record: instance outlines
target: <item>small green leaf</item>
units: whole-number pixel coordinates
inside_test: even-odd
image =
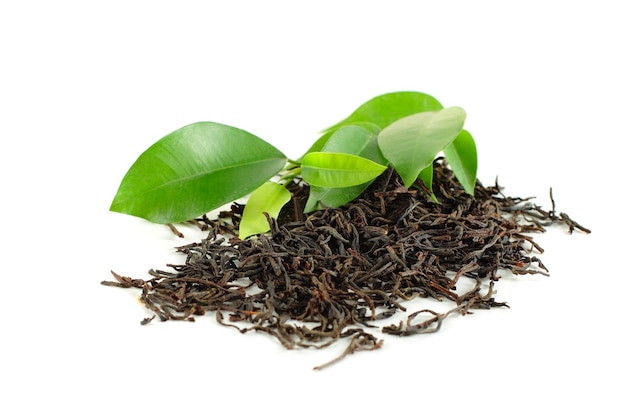
[[[347,125],[333,131],[323,148],[323,152],[331,152],[348,153],[354,155],[361,156],[383,165],[387,163],[381,153],[377,143],[377,134],[379,130],[375,125],[363,127],[359,125]],[[337,208],[353,200],[357,197],[369,186],[373,180],[371,180],[365,183],[349,187],[333,188],[311,186],[309,196],[304,211],[306,213],[325,208],[326,207]]]
[[[372,123],[383,129],[395,121],[418,112],[439,110],[443,108],[440,102],[433,97],[424,93],[408,91],[404,91],[385,94],[375,97],[363,104],[349,116],[345,119],[325,131],[333,130],[345,125],[354,124],[358,122],[367,122]]]
[[[276,174],[284,167],[287,159],[279,150],[261,139],[243,130],[213,122],[198,122],[184,127],[169,134],[151,146],[139,157],[126,174],[111,205],[110,210],[143,218],[156,223],[170,223],[186,221],[247,195]]]
[[[422,180],[424,184],[430,192],[430,199],[436,203],[440,203],[436,196],[433,192],[432,184],[433,186],[433,179],[434,171],[433,166],[434,165],[430,164],[419,173],[418,178]]]
[[[327,187],[348,187],[365,183],[379,176],[386,168],[386,167],[363,157],[342,153],[313,152],[304,156],[302,163],[302,176],[305,181],[312,186]]]
[[[477,170],[477,151],[475,142],[471,134],[467,130],[462,130],[452,143],[444,148],[444,155],[452,170],[464,189],[468,194],[473,195],[476,182]]]
[[[405,185],[409,188],[416,179],[421,171],[432,163],[437,154],[456,138],[463,126],[466,115],[464,110],[459,107],[452,107],[441,110],[417,113],[403,118],[391,124],[380,132],[378,139],[379,146],[383,154],[400,175]]]
[[[425,186],[431,191],[432,191],[433,178],[433,166],[434,165],[430,164],[426,167],[419,173],[418,178],[422,180],[423,181]]]
[[[270,228],[267,219],[264,214],[265,211],[271,218],[277,218],[283,206],[289,202],[291,198],[291,194],[283,185],[273,182],[266,182],[251,194],[245,206],[239,228],[239,238],[244,239],[253,235],[267,232]]]

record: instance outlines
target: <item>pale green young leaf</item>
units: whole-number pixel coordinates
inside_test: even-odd
[[[422,181],[426,187],[430,192],[430,199],[436,203],[440,203],[436,196],[433,192],[433,179],[434,171],[433,166],[434,165],[430,164],[419,173],[418,178],[422,180]]]
[[[418,112],[439,110],[443,108],[440,102],[430,95],[419,92],[407,91],[401,91],[379,95],[369,100],[357,108],[352,114],[342,121],[327,129],[326,132],[342,126],[353,124],[360,122],[367,122],[372,123],[383,129],[395,121]]]
[[[287,159],[279,150],[256,136],[240,129],[212,122],[200,122],[186,126],[171,133],[158,141],[142,153],[126,174],[111,205],[110,210],[143,218],[156,223],[171,223],[189,220],[248,194],[279,172],[285,165]]]
[[[474,195],[477,173],[477,151],[475,142],[471,134],[467,130],[462,130],[454,140],[454,141],[444,148],[444,155],[451,169],[460,183],[468,194]]]
[[[431,191],[432,191],[433,179],[433,166],[434,165],[430,164],[426,167],[419,173],[418,178],[421,179],[425,186]]]
[[[436,155],[457,137],[463,126],[466,114],[464,110],[459,107],[452,107],[441,110],[417,113],[398,120],[382,130],[379,135],[378,140],[379,146],[383,154],[389,162],[397,171],[407,187],[411,186],[422,170],[432,163]]]
[[[318,152],[306,154],[302,162],[302,177],[309,185],[323,187],[349,187],[367,182],[375,178],[384,171],[386,167],[368,159],[359,156],[342,153]]]
[[[291,198],[291,194],[283,185],[273,182],[266,182],[253,192],[245,205],[239,229],[239,237],[243,239],[256,234],[260,234],[269,231],[270,227],[264,212],[268,214],[271,218],[277,218],[283,206],[289,202]]]

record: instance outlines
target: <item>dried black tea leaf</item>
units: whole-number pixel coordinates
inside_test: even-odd
[[[203,241],[176,248],[187,257],[183,265],[167,265],[171,270],[150,270],[150,280],[138,280],[113,274],[116,280],[102,284],[141,290],[141,302],[161,320],[193,320],[194,316],[214,312],[218,322],[244,333],[255,331],[274,336],[285,348],[308,347],[322,348],[349,337],[348,348],[336,359],[315,369],[320,369],[354,352],[381,348],[382,342],[369,331],[380,320],[407,311],[402,302],[418,297],[452,301],[455,306],[442,314],[426,308],[410,314],[398,324],[382,327],[382,333],[403,336],[437,332],[446,318],[453,314],[465,315],[473,310],[509,306],[494,298],[494,288],[502,272],[507,270],[516,275],[533,274],[548,275],[548,269],[536,255],[544,250],[529,236],[557,223],[565,224],[569,231],[591,232],[563,213],[556,214],[551,191],[552,209],[547,211],[525,199],[505,196],[498,185],[487,187],[478,182],[473,197],[466,193],[442,158],[435,160],[433,188],[437,203],[433,202],[428,190],[418,183],[407,190],[396,172],[390,169],[376,180],[359,198],[339,208],[302,213],[309,190],[305,183],[291,183],[293,201],[283,209],[278,219],[269,219],[271,233],[240,241],[235,233],[244,207],[237,204],[214,220],[202,217],[193,222],[208,233]],[[461,276],[475,283],[472,289],[462,292],[456,287]],[[152,317],[142,320],[142,325],[152,321]]]

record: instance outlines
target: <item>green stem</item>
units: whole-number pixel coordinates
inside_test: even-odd
[[[291,169],[284,175],[278,180],[281,181],[285,181],[283,185],[286,186],[291,182],[292,182],[294,178],[298,177],[301,173],[301,166],[296,166]]]

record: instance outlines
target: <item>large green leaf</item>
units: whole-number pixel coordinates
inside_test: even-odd
[[[302,176],[305,181],[312,186],[327,187],[348,187],[364,183],[379,176],[386,168],[386,167],[368,159],[359,156],[343,153],[317,152],[313,152],[304,156],[302,163]]]
[[[267,219],[264,214],[265,211],[271,218],[277,218],[283,206],[289,202],[291,198],[291,194],[283,185],[273,182],[266,182],[254,191],[250,196],[245,206],[239,228],[239,238],[244,239],[253,235],[267,232],[270,228]]]
[[[467,130],[462,130],[451,144],[445,147],[443,151],[446,159],[455,175],[467,193],[473,196],[476,182],[477,170],[477,151],[475,142],[471,134]]]
[[[335,129],[339,127],[360,122],[367,122],[372,123],[383,129],[395,121],[418,112],[439,110],[443,108],[440,102],[430,95],[419,92],[407,91],[388,93],[373,98],[360,106],[347,118],[326,130],[327,131]]]
[[[123,179],[109,210],[143,218],[156,223],[171,223],[189,220],[248,194],[279,172],[285,166],[286,157],[272,145],[245,131],[233,127],[211,122],[198,122],[184,127],[169,134],[148,148],[131,167]]]
[[[379,135],[378,140],[379,146],[383,154],[399,174],[407,187],[411,186],[422,170],[432,163],[436,155],[457,137],[463,126],[466,115],[465,111],[459,107],[451,107],[442,110],[417,113],[398,120],[382,130]]]
[[[369,159],[382,165],[386,165],[386,161],[381,153],[377,143],[377,134],[379,129],[375,129],[370,126],[363,127],[356,125],[347,125],[333,131],[322,149],[325,152],[331,152],[346,153],[363,157]],[[353,200],[357,197],[369,186],[373,180],[371,180],[365,183],[348,187],[335,188],[311,186],[309,196],[304,211],[309,212],[327,207],[336,208],[341,206]]]

